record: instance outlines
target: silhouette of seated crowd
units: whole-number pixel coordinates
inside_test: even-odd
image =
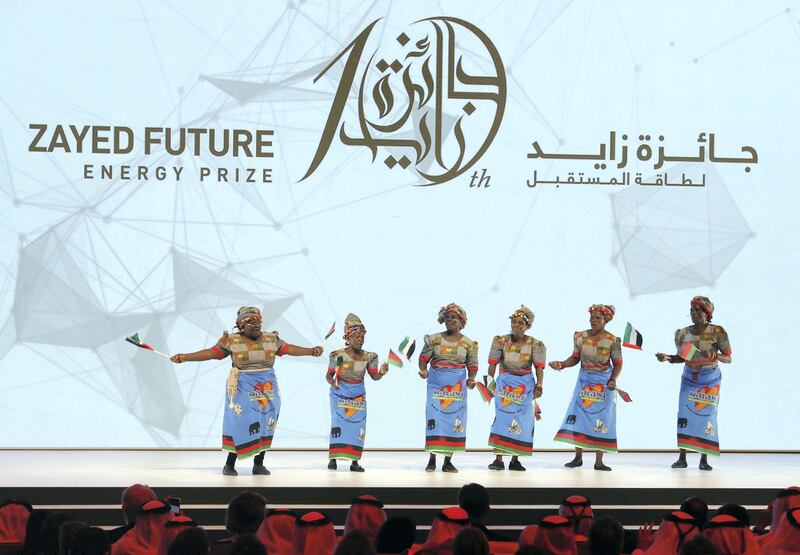
[[[169,498],[161,501],[149,487],[136,484],[124,490],[121,504],[125,525],[109,530],[90,526],[63,513],[33,508],[29,503],[14,498],[0,504],[0,555],[278,555],[359,555],[382,554],[469,555],[509,554],[528,555],[618,555],[625,552],[637,555],[781,555],[800,554],[800,486],[780,490],[752,528],[746,508],[736,504],[722,505],[712,517],[705,501],[691,497],[656,526],[648,523],[627,537],[621,524],[611,516],[595,518],[590,501],[581,495],[570,496],[563,501],[558,511],[523,529],[516,540],[485,526],[490,509],[489,492],[480,484],[468,484],[459,489],[458,506],[444,507],[438,512],[423,543],[415,543],[416,523],[405,516],[388,516],[380,500],[366,494],[352,500],[341,537],[337,537],[332,521],[323,513],[315,511],[299,514],[283,508],[267,508],[267,501],[258,493],[244,492],[230,500],[224,525],[230,536],[211,543],[207,532]]]

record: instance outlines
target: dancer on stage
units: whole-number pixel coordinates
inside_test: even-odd
[[[690,303],[690,315],[693,325],[675,331],[675,342],[678,354],[670,355],[658,352],[655,356],[660,362],[685,363],[681,383],[677,427],[677,440],[680,451],[679,458],[672,464],[672,468],[687,468],[687,449],[701,453],[699,469],[709,471],[713,469],[707,462],[707,454],[719,455],[717,417],[721,380],[721,372],[717,362],[728,363],[732,362],[732,352],[727,333],[722,326],[711,324],[715,305],[705,296],[695,296]]]
[[[331,352],[326,377],[327,382],[331,385],[330,394],[331,428],[328,469],[335,470],[337,466],[337,459],[350,460],[350,471],[363,473],[364,469],[358,462],[362,455],[366,429],[367,411],[364,377],[367,373],[374,380],[380,380],[388,371],[388,365],[385,361],[378,369],[378,354],[362,350],[366,330],[361,320],[351,312],[346,318],[344,324],[344,339],[347,347]]]
[[[245,457],[254,456],[253,474],[270,475],[269,471],[263,464],[264,452],[270,449],[279,416],[281,403],[277,380],[273,368],[275,356],[321,356],[324,349],[320,346],[308,348],[291,345],[280,339],[277,332],[266,333],[261,331],[262,317],[258,307],[244,307],[238,310],[236,320],[238,331],[229,335],[226,331],[213,347],[190,353],[180,353],[170,357],[173,363],[178,363],[221,359],[231,356],[233,365],[227,383],[227,396],[223,424],[223,449],[229,452],[222,474],[229,476],[239,475],[234,466],[238,456]]]
[[[460,333],[467,323],[467,313],[458,305],[451,303],[439,310],[437,322],[445,324],[446,331],[425,336],[423,349],[419,357],[419,375],[427,380],[426,425],[426,442],[425,449],[431,453],[425,470],[432,473],[436,468],[436,454],[444,454],[443,472],[458,472],[450,460],[455,451],[463,451],[465,447],[467,412],[465,385],[465,367],[467,372],[466,387],[472,390],[475,386],[475,377],[478,371],[478,343]]]
[[[489,444],[494,450],[497,458],[487,467],[492,470],[504,470],[503,455],[511,455],[509,470],[524,471],[525,469],[518,459],[518,455],[531,455],[533,451],[533,440],[535,421],[534,400],[542,395],[543,370],[546,362],[546,349],[544,343],[524,333],[532,326],[535,315],[532,310],[523,305],[510,315],[512,333],[494,337],[490,351],[488,374],[494,378],[497,366],[500,365],[500,372],[496,381],[495,398],[495,418],[490,431]],[[532,368],[535,368],[536,380],[533,376]]]
[[[595,470],[611,471],[603,462],[603,455],[605,451],[617,452],[616,423],[616,400],[612,393],[616,388],[616,381],[622,369],[621,340],[604,329],[605,325],[614,318],[615,308],[611,305],[596,304],[589,307],[591,329],[574,333],[574,351],[567,360],[550,362],[550,367],[558,371],[581,363],[581,368],[565,419],[554,440],[574,445],[576,453],[573,460],[564,465],[569,468],[582,467],[582,449],[592,449],[596,450]]]

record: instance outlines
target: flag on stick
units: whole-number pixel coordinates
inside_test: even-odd
[[[411,361],[411,357],[415,351],[416,343],[414,339],[406,335],[399,345],[399,350],[401,354]]]
[[[684,343],[681,347],[679,352],[679,356],[685,361],[689,361],[693,359],[694,355],[699,351],[692,343]]]
[[[159,351],[155,349],[150,345],[140,340],[138,333],[136,333],[131,336],[126,337],[124,340],[140,348],[151,351],[164,357],[169,358],[169,355]]]
[[[617,392],[624,402],[628,403],[632,402],[632,399],[629,394],[625,391],[617,388]]]
[[[484,383],[489,391],[494,395],[496,390],[496,383],[494,379],[490,376],[486,375],[483,377]]]
[[[339,378],[343,367],[343,356],[338,356],[336,360],[336,364],[334,376],[333,380],[334,384],[338,387]]]
[[[394,351],[390,349],[388,355],[387,360],[389,364],[396,367],[401,368],[403,367],[403,361]]]
[[[625,331],[623,341],[623,346],[634,349],[640,350],[642,349],[643,339],[642,335],[628,322]]]
[[[490,402],[494,395],[490,392],[485,384],[480,382],[476,382],[476,386],[482,398],[486,402]]]
[[[331,326],[329,330],[326,335],[325,334],[324,340],[326,340],[331,336],[334,334],[335,330],[335,321],[334,321]]]

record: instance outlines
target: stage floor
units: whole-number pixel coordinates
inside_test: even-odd
[[[699,455],[690,453],[688,470],[674,470],[669,467],[676,457],[675,453],[622,453],[606,455],[605,462],[614,468],[612,472],[593,471],[593,453],[585,453],[584,468],[568,470],[562,466],[572,455],[562,452],[541,452],[522,459],[528,472],[490,471],[486,467],[493,457],[489,452],[472,452],[457,454],[453,459],[460,472],[456,474],[423,472],[428,454],[421,452],[366,452],[361,462],[366,469],[365,473],[349,473],[347,461],[339,461],[339,471],[328,471],[326,451],[276,451],[267,453],[265,463],[272,472],[272,476],[251,476],[251,461],[241,461],[237,466],[239,477],[225,477],[220,473],[226,456],[222,451],[131,451],[9,450],[0,452],[0,488],[34,487],[123,487],[138,482],[157,487],[247,487],[382,488],[453,488],[469,482],[478,482],[488,487],[509,488],[600,488],[741,489],[745,488],[776,489],[794,485],[799,481],[800,454],[724,454],[719,458],[709,457],[714,470],[706,473],[696,468]]]

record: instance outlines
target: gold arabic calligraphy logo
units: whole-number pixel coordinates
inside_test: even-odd
[[[324,159],[336,137],[345,145],[365,147],[371,151],[373,163],[378,157],[380,147],[389,153],[382,161],[389,169],[414,167],[418,174],[432,184],[441,184],[463,174],[485,153],[499,129],[506,103],[506,78],[503,63],[494,45],[484,32],[469,22],[451,17],[433,17],[418,21],[388,44],[378,48],[367,58],[364,53],[370,35],[380,19],[373,21],[316,76],[315,82],[342,60],[344,65],[331,108],[314,157],[302,181],[314,173]],[[357,87],[357,124],[348,125],[345,112],[353,87]],[[490,71],[479,75],[473,58],[490,67]]]

